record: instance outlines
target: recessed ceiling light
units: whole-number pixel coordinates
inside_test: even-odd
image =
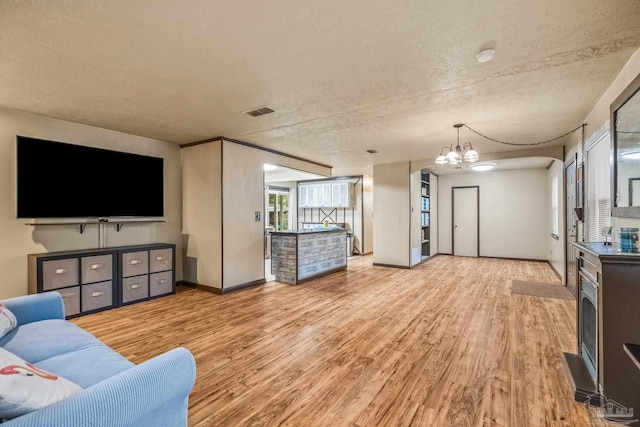
[[[626,159],[633,160],[640,160],[640,151],[630,151],[620,155]]]
[[[490,170],[494,168],[496,164],[494,163],[484,163],[480,164],[475,164],[471,165],[471,168],[476,171],[486,171]]]
[[[276,165],[271,164],[267,163],[264,163],[263,168],[264,171],[272,171],[277,169],[279,167]]]
[[[484,49],[477,53],[476,57],[479,63],[484,63],[489,61],[493,59],[495,53],[495,49]]]

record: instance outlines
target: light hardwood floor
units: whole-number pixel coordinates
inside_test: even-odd
[[[350,261],[349,270],[297,286],[275,283],[221,296],[187,288],[172,296],[80,318],[73,321],[137,364],[176,346],[185,346],[195,355],[198,378],[190,398],[189,425],[196,426],[285,425],[316,426],[367,426],[390,425],[449,426],[571,426],[600,425],[581,404],[574,402],[561,359],[562,351],[575,352],[575,302],[510,294],[511,280],[559,282],[546,263],[439,256],[410,271],[372,266],[371,256]]]

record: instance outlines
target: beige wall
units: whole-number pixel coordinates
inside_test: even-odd
[[[224,140],[184,148],[182,154],[184,174],[184,232],[189,235],[188,256],[197,258],[199,284],[226,289],[265,279],[264,241],[265,190],[263,164],[270,163],[329,177],[331,172],[329,168]],[[260,220],[255,222],[255,212],[260,212]]]
[[[20,135],[147,155],[164,158],[165,204],[165,223],[151,224],[126,224],[118,234],[114,225],[107,225],[105,238],[106,246],[112,246],[161,242],[177,244],[177,254],[181,254],[181,181],[180,148],[176,145],[160,141],[84,125],[43,117],[0,107],[0,274],[2,278],[0,285],[0,299],[27,294],[27,254],[58,251],[95,248],[99,246],[97,225],[89,225],[83,234],[79,234],[79,227],[74,225],[38,226],[25,226],[25,220],[16,219],[15,193],[16,185],[16,135]],[[181,257],[177,255],[177,279],[182,280]],[[96,182],[96,186],[106,184]]]
[[[223,159],[223,272],[223,289],[265,278],[264,249],[264,209],[263,158],[261,151],[224,140],[222,153]],[[256,212],[260,212],[260,218],[256,222],[255,217]]]
[[[183,234],[188,236],[186,255],[195,259],[197,274],[194,281],[202,285],[222,289],[222,244],[222,186],[221,182],[222,170],[221,141],[215,141],[210,143],[193,146],[182,149],[183,176],[182,180],[183,190]]]
[[[268,163],[327,176],[331,173],[330,169],[318,165],[224,140],[222,148],[222,158],[223,178],[222,182],[223,196],[222,228],[223,232],[223,288],[230,288],[265,278],[264,249],[264,193],[263,164]],[[261,221],[255,221],[255,211],[261,212]]]
[[[548,225],[548,211],[549,195],[547,183],[547,172],[544,168],[531,170],[490,172],[443,175],[439,176],[438,185],[439,245],[439,253],[452,253],[451,205],[451,188],[461,186],[479,186],[480,204],[479,208],[480,220],[480,256],[547,260],[548,248],[547,238],[550,232]]]
[[[395,164],[374,165],[373,206],[373,263],[409,267],[410,260],[410,162],[400,162]]]

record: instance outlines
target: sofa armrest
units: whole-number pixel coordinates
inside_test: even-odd
[[[56,292],[46,292],[8,299],[0,302],[8,308],[16,317],[19,326],[37,321],[51,319],[64,319],[64,305],[60,293]]]
[[[172,427],[187,427],[187,414],[188,396],[195,382],[195,362],[190,352],[184,348],[178,348],[158,356],[88,388],[69,398],[4,423],[2,427],[31,427],[36,426],[59,427],[117,426],[127,427],[161,426]]]

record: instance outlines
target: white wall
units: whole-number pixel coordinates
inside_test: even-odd
[[[183,234],[188,235],[187,256],[195,258],[197,271],[196,282],[202,285],[222,289],[222,170],[221,141],[215,141],[210,143],[187,147],[182,150],[183,176],[182,180],[183,190]]]
[[[552,216],[551,199],[553,180],[554,175],[558,177],[557,189],[558,193],[559,201],[557,217],[559,229],[558,240],[554,239],[551,235],[547,234],[548,250],[548,259],[553,268],[559,273],[564,284],[565,279],[565,247],[566,237],[564,219],[565,194],[564,189],[564,168],[562,162],[555,160],[551,166],[547,171],[547,182],[549,198],[547,218],[548,218],[548,230],[552,230]]]
[[[452,253],[451,204],[451,188],[461,186],[480,186],[480,256],[547,260],[548,246],[547,238],[550,232],[548,225],[548,202],[547,171],[543,169],[489,172],[449,175],[440,175],[438,189],[439,241],[439,253]]]
[[[105,239],[107,246],[112,246],[161,242],[176,244],[177,280],[182,280],[181,249],[181,170],[179,146],[160,141],[89,126],[49,118],[4,108],[0,108],[0,202],[0,275],[2,279],[0,286],[0,299],[27,294],[27,254],[93,248],[98,247],[97,225],[89,225],[81,235],[78,226],[68,225],[44,226],[25,226],[25,220],[16,220],[16,135],[33,137],[164,158],[165,210],[166,223],[150,224],[126,224],[118,234],[113,225],[107,226]]]
[[[410,242],[409,238],[410,230],[410,186],[409,182],[410,172],[410,162],[402,162],[392,164],[374,165],[373,206],[373,259],[373,263],[408,267],[410,263]]]

